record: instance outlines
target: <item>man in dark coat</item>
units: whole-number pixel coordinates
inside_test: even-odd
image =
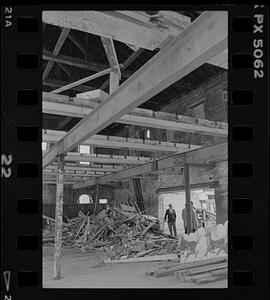
[[[176,214],[175,209],[172,208],[172,204],[169,204],[169,208],[166,211],[164,219],[165,223],[167,220],[169,229],[170,232],[170,235],[173,236],[173,231],[175,237],[177,236],[176,225],[175,226],[176,220]]]

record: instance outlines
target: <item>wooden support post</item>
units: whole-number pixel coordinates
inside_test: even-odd
[[[109,93],[111,94],[115,91],[116,91],[119,86],[119,73],[114,71],[111,71],[110,74],[109,82],[110,80],[109,89]]]
[[[188,163],[187,165],[186,163],[184,166],[184,176],[185,190],[186,204],[186,208],[187,226],[187,233],[189,234],[192,230],[192,211],[191,202],[190,185],[189,167]]]
[[[63,217],[63,198],[64,176],[64,155],[62,154],[57,157],[58,161],[57,175],[56,194],[55,220],[55,229],[54,250],[54,279],[60,279],[61,277],[61,263],[60,259],[61,255],[62,233]]]
[[[97,213],[99,204],[99,185],[97,180],[96,183],[96,189],[95,202],[94,211],[94,215]]]

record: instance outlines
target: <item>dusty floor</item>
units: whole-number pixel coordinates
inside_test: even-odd
[[[173,276],[158,278],[151,276],[146,276],[145,272],[164,266],[174,264],[171,262],[148,262],[136,263],[102,264],[98,258],[94,256],[89,256],[89,254],[82,254],[81,252],[65,248],[62,249],[62,261],[61,266],[62,278],[59,280],[53,280],[53,247],[43,247],[43,287],[46,288],[227,288],[227,280],[224,280],[206,284],[199,285],[192,283],[183,283],[179,281]]]

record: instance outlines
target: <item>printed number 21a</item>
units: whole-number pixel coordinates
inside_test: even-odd
[[[12,160],[13,159],[11,154],[7,156],[4,154],[2,154],[1,161],[1,177],[9,178],[10,177],[12,172],[10,167],[8,166],[11,164]]]

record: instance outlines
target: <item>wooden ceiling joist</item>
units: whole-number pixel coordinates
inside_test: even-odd
[[[77,166],[69,166],[66,162],[64,169],[68,171],[77,172],[75,171],[84,172],[96,172],[96,174],[99,174],[103,172],[110,173],[117,172],[124,169],[122,166],[107,167],[103,165],[104,166],[98,167],[94,167],[90,166],[86,167],[85,165]],[[45,170],[57,170],[57,166],[55,165],[51,165],[47,167],[46,166]]]
[[[228,133],[228,124],[223,122],[217,122],[181,115],[175,115],[170,113],[160,112],[155,112],[151,110],[136,108],[129,113],[117,119],[117,123],[127,124],[153,128],[165,129],[169,130],[180,131],[216,136],[226,137]],[[92,100],[94,99],[73,98],[63,95],[54,95],[44,92],[43,93],[43,113],[70,116],[82,118],[92,112],[94,108],[98,107],[99,103]],[[106,93],[103,91],[101,101],[105,101]]]
[[[86,145],[97,147],[117,149],[129,149],[143,151],[148,151],[159,152],[157,151],[166,152],[172,152],[172,153],[189,151],[190,150],[202,147],[198,145],[193,145],[178,143],[160,142],[162,141],[147,140],[130,138],[126,138],[114,136],[95,135],[83,142],[85,146]],[[48,130],[43,130],[42,139],[43,142],[57,142],[66,135],[66,131]]]
[[[87,171],[81,171],[65,170],[64,175],[71,176],[77,176],[92,177],[103,176],[109,174],[111,174],[111,172],[94,172],[90,171],[86,172]],[[44,169],[43,172],[43,174],[49,174],[57,176],[56,175],[57,171],[52,169]]]
[[[65,170],[80,171],[100,172],[109,172],[111,173],[121,171],[127,167],[120,165],[107,165],[101,164],[103,165],[97,164],[96,164],[93,166],[88,165],[83,165],[79,163],[66,162],[65,165]],[[49,169],[55,170],[57,169],[57,165],[56,164],[52,164],[52,165],[46,167],[45,170],[51,170]]]
[[[51,148],[43,157],[43,167],[45,167],[55,160],[56,156],[60,154],[65,153],[77,146],[118,119],[125,114],[146,101],[164,89],[185,76],[227,48],[228,24],[227,12],[220,11],[216,12],[206,12],[201,15],[182,33],[166,46],[152,58],[127,80],[111,95],[74,127],[69,131],[67,135]],[[58,10],[53,17],[62,19],[61,14]],[[44,13],[51,17],[50,12],[43,12],[43,18],[47,16]],[[66,15],[66,19],[69,23],[71,21]],[[75,15],[68,15],[73,19]],[[67,11],[63,13],[71,13]]]
[[[65,161],[82,162],[91,162],[103,164],[122,164],[131,165],[135,164],[140,165],[144,164],[150,161],[152,161],[152,159],[147,157],[129,156],[114,155],[96,154],[89,154],[73,152],[68,152],[65,157]],[[46,152],[47,152],[51,151],[49,150],[43,152],[46,156]]]
[[[228,156],[228,143],[222,143],[206,147],[202,147],[202,148],[179,154],[176,154],[168,157],[157,159],[154,164],[153,162],[123,170],[115,173],[103,176],[98,178],[97,182],[96,179],[81,183],[78,183],[73,186],[74,189],[77,189],[94,185],[98,182],[99,183],[102,184],[110,182],[118,181],[122,179],[140,175],[150,173],[157,170],[163,170],[174,167],[178,166],[182,166],[187,163],[202,163],[209,162],[213,163],[222,160],[226,160]]]

